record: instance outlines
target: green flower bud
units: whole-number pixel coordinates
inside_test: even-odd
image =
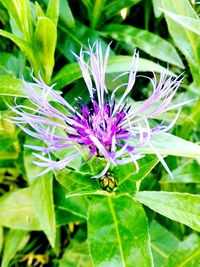
[[[106,175],[105,175],[99,179],[99,182],[102,189],[108,192],[112,192],[112,191],[116,190],[117,186],[117,180],[114,175],[113,173],[107,172]]]

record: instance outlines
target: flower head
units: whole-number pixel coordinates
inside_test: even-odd
[[[17,105],[11,109],[19,115],[11,118],[25,133],[45,142],[46,147],[29,145],[31,149],[42,152],[41,154],[33,153],[40,160],[33,163],[45,169],[38,175],[42,175],[51,170],[60,170],[66,166],[74,159],[87,150],[88,156],[96,156],[101,155],[106,159],[107,163],[102,172],[94,177],[98,178],[104,176],[109,169],[111,164],[115,166],[119,164],[124,164],[133,162],[138,169],[137,160],[143,156],[136,152],[136,149],[147,145],[151,146],[153,150],[169,173],[170,172],[162,157],[151,144],[151,137],[156,134],[168,131],[174,124],[178,116],[167,126],[162,123],[156,126],[151,127],[150,118],[172,109],[180,107],[183,103],[174,105],[170,104],[181,82],[179,77],[167,77],[162,73],[158,83],[155,78],[150,80],[153,87],[153,93],[148,99],[134,109],[126,103],[126,98],[132,89],[134,85],[137,75],[138,57],[138,53],[134,52],[133,62],[131,67],[129,73],[125,73],[128,77],[128,81],[118,86],[109,96],[105,81],[106,70],[109,54],[109,45],[104,56],[100,44],[96,43],[89,51],[80,51],[80,55],[75,55],[79,65],[88,90],[91,102],[87,105],[81,98],[76,99],[77,103],[77,107],[71,106],[52,86],[48,86],[43,82],[41,78],[37,79],[33,77],[35,83],[28,83],[23,81],[24,86],[23,90],[28,97],[32,105],[31,106]],[[81,149],[63,159],[56,161],[52,160],[51,153],[63,149],[67,149],[75,145],[79,145]],[[49,99],[50,99],[66,108],[66,113],[61,112]],[[118,100],[116,97],[118,90],[124,87],[124,91]],[[85,55],[89,58],[87,62],[85,59]]]

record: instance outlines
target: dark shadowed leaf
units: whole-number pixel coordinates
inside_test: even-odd
[[[59,262],[59,267],[66,267],[68,266],[73,267],[89,267],[93,266],[91,257],[89,253],[88,243],[85,241],[86,242],[79,243],[75,241],[73,241],[71,245],[65,249],[64,255],[63,256]]]
[[[14,257],[18,250],[24,246],[25,246],[28,241],[28,239],[27,232],[22,230],[11,229],[6,236],[5,242],[2,259],[2,263],[1,267],[7,267],[11,266],[9,263]]]

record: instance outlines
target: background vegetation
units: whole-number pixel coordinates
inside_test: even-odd
[[[198,144],[200,133],[200,21],[198,17],[200,6],[193,1],[185,0],[75,0],[41,0],[37,1],[23,0],[0,0],[0,169],[0,246],[2,267],[11,266],[89,266],[153,266],[152,257],[156,267],[168,266],[172,267],[181,266],[195,267],[200,266],[200,207],[200,169],[199,165],[200,151]],[[16,97],[18,102],[27,104],[28,101],[21,90],[22,85],[21,78],[31,82],[31,71],[36,77],[40,73],[47,84],[56,83],[55,89],[62,91],[62,95],[71,103],[75,104],[74,97],[80,96],[89,102],[87,91],[81,76],[81,72],[71,52],[79,53],[81,47],[87,50],[89,43],[93,44],[96,40],[100,41],[104,49],[111,40],[111,56],[107,71],[107,86],[111,92],[122,81],[123,77],[112,83],[113,77],[130,69],[133,51],[136,46],[140,51],[139,72],[152,76],[152,70],[158,75],[162,72],[175,75],[184,71],[185,79],[175,99],[178,102],[191,99],[196,100],[183,108],[176,126],[171,134],[158,138],[154,142],[160,153],[169,155],[166,161],[175,178],[172,181],[154,155],[148,150],[140,152],[151,154],[139,161],[140,171],[137,175],[132,165],[116,168],[115,173],[118,180],[118,189],[112,198],[105,194],[99,195],[100,186],[96,180],[91,179],[89,174],[83,174],[85,170],[80,168],[81,162],[76,162],[69,168],[54,174],[50,173],[36,179],[28,179],[30,175],[39,171],[32,163],[33,157],[30,150],[24,148],[24,144],[34,144],[38,142],[25,134],[17,127],[5,119],[12,114],[7,104],[13,105]],[[130,97],[132,103],[145,100],[153,91],[147,79],[138,79]],[[171,111],[167,118],[169,122],[175,117],[175,111]],[[62,158],[64,154],[59,154],[55,157]],[[98,165],[93,161],[92,169]]]

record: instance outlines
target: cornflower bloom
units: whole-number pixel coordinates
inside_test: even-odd
[[[131,91],[135,83],[137,77],[138,55],[137,51],[134,54],[132,64],[129,72],[122,75],[128,75],[128,81],[115,88],[111,95],[109,96],[105,81],[106,70],[109,54],[109,45],[104,56],[100,45],[98,42],[87,51],[80,50],[80,55],[74,55],[81,69],[83,78],[87,86],[91,102],[88,106],[81,98],[77,98],[77,107],[73,107],[57,92],[53,89],[53,85],[48,87],[41,78],[37,79],[33,77],[35,83],[30,83],[23,81],[24,86],[23,90],[33,106],[16,105],[10,108],[20,116],[12,116],[11,118],[24,132],[33,137],[43,141],[47,146],[37,146],[29,145],[30,148],[41,153],[33,153],[38,160],[33,163],[45,168],[38,176],[42,175],[52,170],[58,171],[64,168],[75,158],[86,152],[88,153],[88,158],[101,155],[107,160],[104,169],[97,175],[93,178],[99,178],[105,175],[111,166],[133,162],[138,170],[138,165],[137,160],[144,156],[136,152],[137,148],[141,148],[145,146],[150,146],[170,175],[171,174],[163,158],[151,143],[152,136],[166,132],[174,125],[178,117],[179,113],[169,125],[165,126],[163,120],[158,126],[151,126],[150,119],[155,116],[166,112],[172,109],[178,108],[186,103],[174,104],[170,104],[172,99],[180,85],[182,78],[178,77],[171,77],[161,74],[158,82],[154,74],[154,79],[150,79],[153,87],[153,91],[150,97],[134,109],[127,105],[126,97]],[[63,149],[67,149],[79,144],[80,149],[76,152],[60,160],[54,161],[51,156],[51,152],[55,152]],[[64,113],[54,106],[50,99],[65,107],[68,111]],[[125,88],[123,93],[117,101],[116,93],[124,87]],[[86,62],[85,58],[86,54],[88,59]]]

